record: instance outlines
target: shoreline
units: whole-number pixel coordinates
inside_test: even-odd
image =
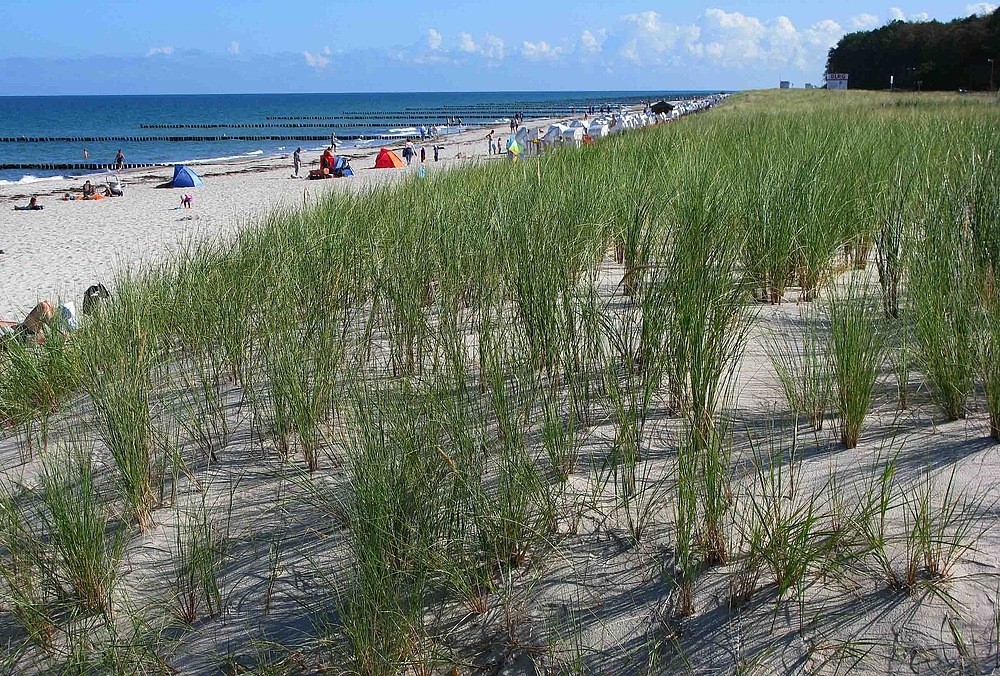
[[[321,150],[303,149],[300,177],[292,176],[291,150],[273,155],[236,156],[227,162],[189,162],[206,183],[195,189],[156,188],[173,177],[173,164],[120,171],[127,185],[125,196],[89,201],[60,199],[65,194],[79,195],[84,181],[91,180],[99,189],[110,172],[33,183],[0,185],[0,208],[9,226],[0,232],[0,320],[19,321],[40,299],[55,302],[78,301],[84,289],[100,282],[113,291],[116,276],[171,254],[191,242],[229,236],[275,210],[321,199],[329,190],[359,190],[408,177],[422,166],[428,171],[442,171],[476,162],[506,159],[506,154],[487,153],[487,132],[493,128],[503,140],[510,134],[506,124],[477,126],[422,142],[406,137],[369,147],[349,147],[335,153],[348,159],[355,174],[349,178],[305,181],[310,169],[318,166]],[[383,146],[397,151],[412,139],[417,152],[412,165],[395,170],[374,169],[375,158]],[[521,127],[542,128],[584,119],[583,111],[575,115],[526,119]],[[34,195],[45,208],[40,211],[11,211]],[[641,125],[625,122],[638,111],[636,106],[622,108],[622,131]],[[715,104],[709,96],[690,109],[679,110],[676,118]],[[194,197],[192,209],[182,208],[179,197],[188,190]],[[440,161],[433,160],[433,145],[441,147]],[[427,151],[426,162],[419,159],[421,146]]]
[[[374,169],[374,161],[382,146],[398,151],[408,138],[367,148],[347,148],[336,153],[350,161],[354,177],[313,181],[304,179],[310,169],[318,166],[321,151],[303,149],[300,179],[291,177],[291,148],[287,153],[260,155],[222,162],[190,163],[197,173],[205,179],[205,185],[191,190],[155,188],[172,177],[173,165],[126,170],[119,173],[127,184],[125,197],[88,201],[59,199],[66,193],[77,195],[86,179],[99,187],[112,172],[101,172],[84,176],[0,185],[0,206],[6,226],[0,234],[0,319],[17,321],[41,299],[79,302],[82,291],[96,282],[110,287],[115,277],[127,270],[151,262],[182,247],[189,240],[231,235],[272,210],[322,198],[330,190],[364,188],[413,175],[420,164],[418,155],[411,166],[396,170]],[[505,129],[500,125],[493,127],[476,127],[425,142],[428,158],[423,164],[428,171],[446,170],[476,161],[488,161],[506,156],[487,154],[485,137],[490,128]],[[45,210],[32,212],[13,212],[12,207],[25,201],[36,195]],[[568,121],[572,116],[525,121],[533,127]],[[193,209],[180,209],[179,198],[184,191],[194,194]],[[432,144],[443,146],[439,163],[433,161]],[[419,153],[420,142],[413,142]]]

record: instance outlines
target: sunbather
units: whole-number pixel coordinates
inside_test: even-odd
[[[45,207],[37,203],[37,197],[31,197],[27,206],[15,206],[14,209],[16,211],[30,211],[41,210]]]
[[[33,340],[38,343],[45,343],[45,330],[54,317],[56,312],[54,306],[46,299],[37,304],[21,323],[1,322],[0,336],[11,336],[20,337],[26,340]]]

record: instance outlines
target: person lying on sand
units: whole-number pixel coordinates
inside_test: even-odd
[[[48,300],[41,300],[32,310],[21,323],[5,322],[0,322],[0,338],[11,337],[17,337],[40,344],[46,342],[46,329],[51,336],[53,331],[57,331],[65,337],[69,331],[77,329],[79,324],[74,302],[67,302],[57,307]]]
[[[18,337],[28,340],[33,340],[40,344],[45,342],[45,329],[55,316],[55,308],[49,301],[43,300],[37,304],[21,323],[5,322],[0,323],[0,336],[7,337]]]
[[[41,210],[45,207],[37,203],[37,198],[33,196],[30,199],[28,205],[24,206],[15,206],[13,209],[16,211],[30,211]]]

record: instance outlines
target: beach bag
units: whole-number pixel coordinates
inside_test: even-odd
[[[94,314],[98,311],[101,304],[106,300],[110,300],[111,296],[109,292],[103,284],[98,283],[89,287],[84,293],[82,307],[82,311],[85,316],[90,316]]]

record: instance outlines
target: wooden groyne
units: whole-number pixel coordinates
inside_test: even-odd
[[[170,143],[247,141],[251,142],[272,141],[330,141],[330,135],[216,135],[210,136],[84,136],[62,137],[0,137],[0,143],[85,143],[118,142],[140,143],[153,142],[166,142]],[[403,136],[392,134],[384,135],[351,135],[337,136],[338,141],[389,140],[401,140]]]
[[[0,165],[0,170],[46,170],[69,171],[117,171],[117,165],[113,164],[85,163],[6,163]],[[171,164],[137,163],[127,163],[123,165],[123,169],[139,169],[172,166]]]

